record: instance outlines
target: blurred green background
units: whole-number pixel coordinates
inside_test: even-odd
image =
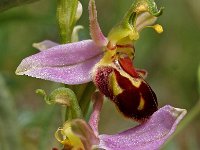
[[[16,7],[0,12],[0,150],[9,150],[13,149],[18,150],[43,150],[50,149],[58,146],[58,142],[54,139],[54,133],[58,127],[62,125],[61,110],[61,106],[46,105],[42,98],[35,94],[36,88],[41,88],[50,91],[61,85],[52,82],[23,76],[15,76],[15,70],[21,60],[26,57],[38,51],[32,47],[32,43],[41,41],[47,39],[58,42],[59,38],[55,12],[56,12],[56,0],[41,0],[36,2]],[[156,21],[164,27],[164,32],[160,35],[156,33],[151,29],[145,29],[136,44],[136,52],[135,63],[136,67],[148,69],[149,74],[147,80],[157,95],[160,108],[168,103],[173,106],[187,109],[189,113],[196,103],[198,99],[198,93],[197,70],[200,59],[200,1],[194,0],[183,0],[169,1],[158,1],[158,6],[165,6],[164,14]],[[122,17],[133,1],[131,0],[96,0],[99,21],[103,31],[106,36],[109,31]],[[181,132],[162,148],[168,150],[196,150],[200,149],[200,116],[198,116]],[[103,108],[100,124],[100,133],[115,133],[133,126],[133,122],[125,119],[118,113],[112,103],[106,101]],[[84,29],[80,31],[80,39],[85,39],[89,38],[88,23],[88,12],[87,10],[88,0],[82,0],[83,10],[83,14],[78,24],[83,25]]]

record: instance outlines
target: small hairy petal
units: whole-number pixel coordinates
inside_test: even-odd
[[[100,48],[96,46],[94,42],[91,40],[84,40],[86,41],[81,41],[79,42],[61,45],[59,45],[43,51],[34,55],[28,57],[24,59],[18,67],[16,71],[17,76],[18,75],[26,75],[34,77],[63,83],[68,84],[78,84],[85,83],[91,81],[91,77],[90,72],[93,67],[101,58],[102,52]]]
[[[148,149],[155,150],[160,148],[161,146],[170,136],[175,130],[178,124],[185,115],[186,114],[186,110],[172,107],[168,105],[166,105],[154,113],[148,121],[135,127],[121,133],[114,135],[100,135],[100,143],[99,147],[108,150],[131,150],[135,149],[140,150],[150,150]]]
[[[93,106],[93,110],[89,120],[89,124],[93,130],[95,135],[97,136],[99,135],[98,130],[98,125],[100,117],[100,113],[103,103],[103,98],[104,98],[102,94],[98,91],[94,93],[92,97],[94,103]]]
[[[84,146],[85,150],[92,150],[93,145],[97,145],[99,144],[99,140],[98,137],[96,137],[92,129],[91,128],[84,120],[80,119],[76,119],[72,121],[71,127],[73,132],[78,136],[79,136]]]
[[[89,3],[88,10],[89,8],[89,15],[90,27],[90,31],[91,37],[96,44],[100,46],[106,46],[107,42],[107,39],[103,34],[100,28],[97,18],[97,13],[96,9],[95,0],[90,0]]]

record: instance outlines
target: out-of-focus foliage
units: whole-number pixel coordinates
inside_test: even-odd
[[[22,59],[38,51],[31,46],[33,42],[39,42],[45,39],[52,40],[58,42],[59,36],[56,19],[56,1],[52,0],[42,0],[37,2],[0,12],[0,72],[1,76],[0,87],[0,149],[6,150],[12,149],[12,145],[21,150],[26,149],[34,150],[41,149],[49,149],[58,144],[54,138],[54,132],[62,123],[61,112],[60,106],[52,106],[46,105],[42,99],[35,94],[35,89],[41,88],[47,91],[51,91],[59,86],[53,82],[45,81],[24,76],[16,76],[14,73],[16,68]],[[189,114],[198,99],[198,90],[197,71],[200,58],[200,46],[199,42],[200,36],[200,1],[194,0],[177,0],[175,1],[158,1],[159,5],[165,7],[163,15],[158,19],[158,23],[163,25],[164,29],[163,33],[159,35],[151,29],[146,29],[142,32],[139,40],[135,45],[136,49],[135,66],[139,68],[144,68],[148,70],[149,74],[147,80],[157,94],[159,105],[160,107],[167,104],[182,108],[186,108]],[[132,2],[132,0],[96,0],[98,12],[99,21],[103,31],[106,36],[109,31],[122,17]],[[198,117],[190,124],[170,142],[162,149],[191,150],[195,150],[200,149],[199,139],[200,133],[199,125],[200,121],[200,117]],[[101,117],[101,132],[112,133],[128,128],[134,124],[132,121],[124,119],[116,110],[110,101],[106,101]],[[85,39],[89,37],[88,26],[88,15],[87,8],[88,0],[82,0],[83,8],[83,13],[82,18],[77,22],[85,28],[80,31],[80,39]]]
[[[2,75],[0,73],[0,88],[1,86],[0,95],[0,135],[0,140],[1,142],[0,149],[4,150],[8,150],[13,148],[14,146],[16,150],[19,150],[19,142],[20,142],[18,137],[20,136],[19,131],[19,124],[17,120],[17,112],[15,107],[15,103],[10,91],[9,90],[6,85],[6,84]]]
[[[18,6],[29,3],[36,1],[38,0],[1,0],[0,3],[0,12],[3,11],[4,11],[12,7]]]

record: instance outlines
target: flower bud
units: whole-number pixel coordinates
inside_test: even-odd
[[[83,11],[82,7],[82,3],[81,5],[80,1],[78,1],[77,11],[76,12],[75,19],[76,21],[80,19],[81,16]]]
[[[66,122],[62,128],[58,128],[58,129],[55,134],[55,138],[62,144],[63,144],[65,149],[80,149],[84,150],[84,148],[83,143],[82,143],[80,138],[75,134],[73,132],[71,128],[71,122]]]

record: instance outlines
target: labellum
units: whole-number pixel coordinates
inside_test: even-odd
[[[144,79],[145,71],[135,69],[133,65],[132,59],[134,54],[133,47],[131,48],[129,44],[128,47],[119,45],[115,50],[111,50],[107,49],[105,55],[102,59],[96,66],[94,69],[93,80],[98,89],[102,93],[107,97],[113,102],[114,102],[119,111],[126,117],[133,119],[139,122],[142,122],[149,118],[157,109],[158,105],[156,96],[154,92],[148,84]],[[132,51],[132,53],[129,52]]]

